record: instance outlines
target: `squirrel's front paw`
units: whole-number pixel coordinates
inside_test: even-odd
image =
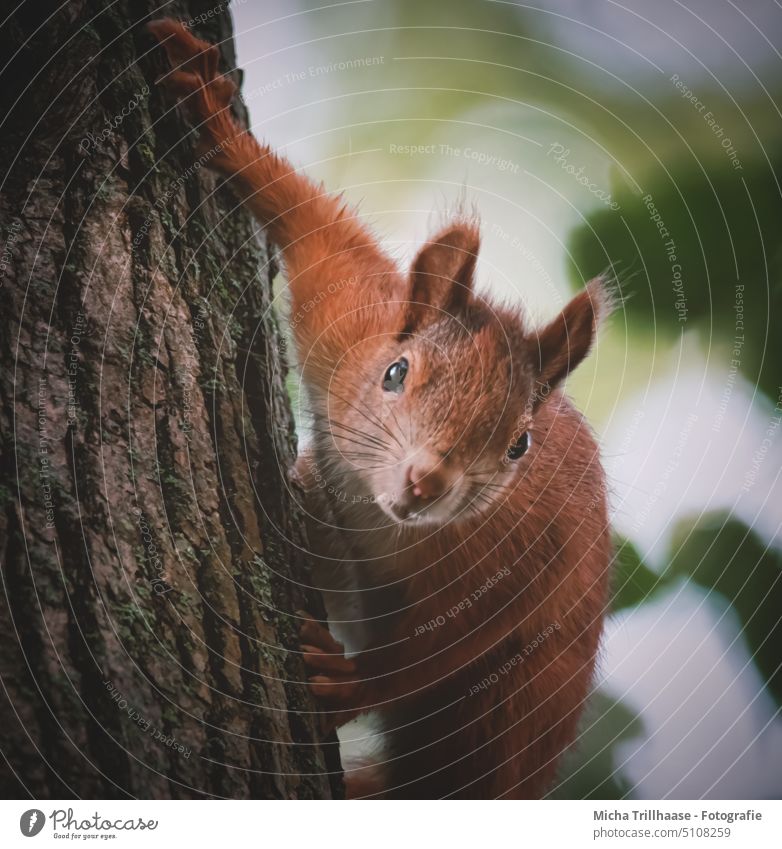
[[[343,645],[334,639],[326,627],[308,614],[299,611],[303,623],[300,629],[301,648],[304,662],[310,674],[308,679],[309,687],[318,704],[324,708],[324,726],[330,730],[347,722],[361,712],[362,683],[354,660],[345,657]]]

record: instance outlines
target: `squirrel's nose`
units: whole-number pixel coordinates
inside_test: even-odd
[[[450,487],[449,477],[441,461],[439,465],[433,466],[422,464],[416,464],[410,467],[408,474],[408,484],[410,491],[415,498],[424,500],[436,498],[445,494]]]

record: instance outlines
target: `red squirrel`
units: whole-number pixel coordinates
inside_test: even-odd
[[[218,71],[219,49],[196,38],[180,23],[166,18],[148,26],[164,47],[173,69],[162,80],[196,120],[200,150],[265,227],[280,253],[290,289],[292,328],[301,376],[313,417],[312,443],[296,462],[296,474],[305,486],[309,538],[332,629],[302,613],[301,648],[313,695],[332,729],[369,710],[380,723],[382,746],[375,760],[345,769],[348,796],[396,798],[537,798],[551,788],[560,755],[575,739],[579,717],[590,688],[607,600],[611,548],[604,473],[590,428],[561,391],[561,382],[587,355],[612,301],[604,280],[593,280],[546,325],[533,329],[521,308],[497,303],[473,291],[480,236],[478,222],[461,214],[423,245],[408,270],[399,268],[340,195],[331,195],[237,123],[229,109],[236,85]]]

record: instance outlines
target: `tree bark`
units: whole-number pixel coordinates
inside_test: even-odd
[[[25,3],[0,32],[6,69],[0,74],[5,105],[0,140],[0,551],[2,558],[0,617],[1,790],[9,797],[327,797],[342,793],[336,742],[319,740],[297,648],[296,608],[321,609],[309,586],[302,524],[288,480],[296,444],[285,388],[284,348],[272,309],[272,255],[250,217],[194,156],[194,132],[153,82],[165,70],[164,58],[142,26],[159,5],[151,2]],[[226,69],[235,67],[227,6],[193,1],[168,4],[164,12],[191,21],[197,35],[221,44]]]

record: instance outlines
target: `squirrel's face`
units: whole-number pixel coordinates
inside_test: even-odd
[[[591,347],[598,320],[609,304],[601,281],[594,281],[541,330],[525,329],[521,311],[492,306],[471,292],[477,248],[477,232],[466,224],[451,228],[422,249],[412,267],[408,297],[400,300],[398,326],[371,338],[360,338],[333,369],[327,396],[326,422],[321,422],[318,442],[338,482],[333,488],[340,499],[375,504],[393,522],[414,525],[439,525],[496,510],[536,460],[535,415],[557,384],[581,361]]]
[[[516,315],[492,316],[484,309],[459,318],[447,316],[418,332],[390,338],[380,354],[356,358],[352,367],[360,371],[360,388],[349,405],[336,403],[333,409],[347,429],[332,428],[343,455],[352,457],[350,473],[361,490],[368,490],[372,500],[394,523],[440,525],[494,509],[503,501],[503,493],[526,468],[534,451],[534,377],[526,352],[526,341]]]

